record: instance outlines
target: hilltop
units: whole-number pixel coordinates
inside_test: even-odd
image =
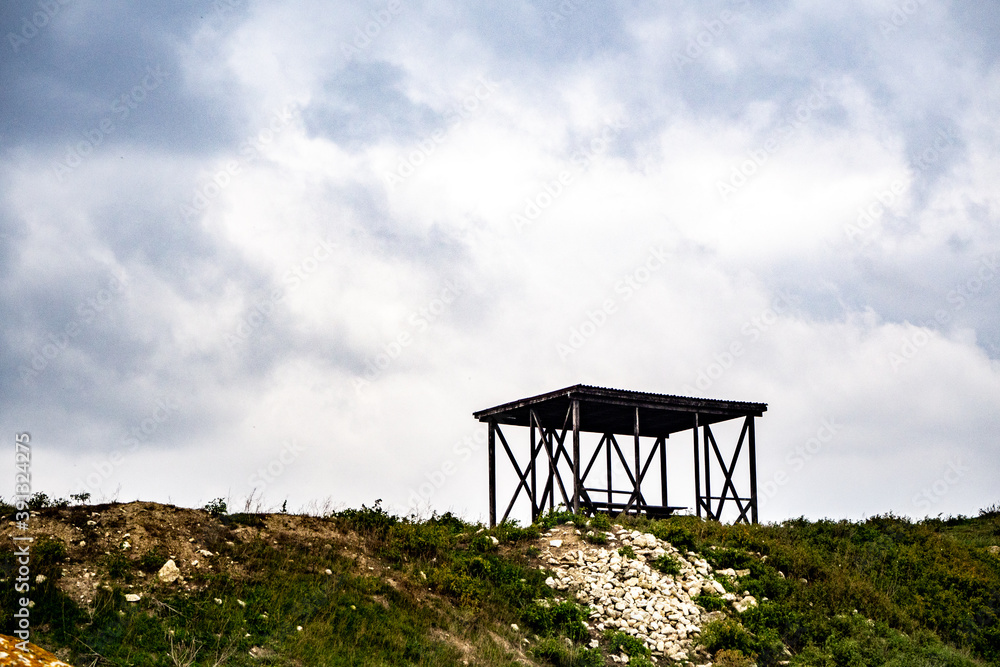
[[[973,517],[913,521],[890,515],[859,522],[790,520],[779,524],[728,526],[684,516],[660,521],[624,517],[620,524],[559,511],[526,528],[507,523],[490,530],[447,514],[424,520],[391,516],[378,505],[317,516],[276,513],[229,513],[221,500],[197,510],[146,502],[73,506],[37,494],[26,533],[6,518],[0,532],[8,546],[15,535],[31,535],[31,640],[75,667],[105,665],[600,665],[610,664],[777,665],[1000,665],[1000,514],[995,506]],[[0,634],[13,635],[18,598],[13,548],[0,555]],[[0,503],[5,518],[14,509]]]

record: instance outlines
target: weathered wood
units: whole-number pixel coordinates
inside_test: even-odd
[[[692,430],[693,434],[695,491],[696,511],[698,517],[702,517],[702,511],[699,462],[699,441],[698,437],[699,425],[699,420],[698,413],[694,413],[694,425]]]
[[[553,510],[557,485],[564,505],[571,510],[593,512],[603,506],[618,511],[654,514],[670,507],[666,439],[674,432],[692,430],[696,514],[720,520],[732,500],[739,515],[736,521],[757,522],[756,448],[753,420],[767,410],[766,404],[715,400],[615,390],[581,384],[474,413],[477,419],[490,423],[489,444],[490,524],[496,526],[496,446],[498,436],[518,481],[501,520],[505,520],[521,500],[522,489],[528,498],[532,522],[541,515],[546,504]],[[741,417],[744,425],[731,458],[723,454],[710,425]],[[517,460],[520,452],[508,442],[501,428],[502,424],[530,428],[527,467]],[[650,487],[649,469],[657,458],[661,505],[650,505],[642,486]],[[744,455],[749,456],[749,497],[741,495],[736,472]],[[587,486],[603,447],[606,489]],[[627,458],[615,436],[632,432],[634,453]],[[613,489],[618,462],[631,489],[630,493]],[[585,451],[581,436],[585,432],[601,434],[595,449]],[[722,474],[721,489],[713,489],[713,468],[717,461]],[[647,457],[643,455],[642,440],[645,436],[654,439]],[[599,492],[606,502],[595,502],[590,494]],[[563,458],[570,469],[572,485],[568,484]],[[626,495],[629,500],[615,503],[615,495]],[[539,480],[539,466],[545,463],[547,468]],[[566,442],[572,432],[572,443]]]
[[[658,441],[660,448],[660,467],[661,489],[661,503],[664,507],[668,505],[667,465],[666,458],[666,448],[665,437],[660,437]]]
[[[751,520],[754,525],[758,523],[757,475],[756,466],[755,433],[754,416],[748,415],[745,419],[748,424],[749,446],[750,486]]]
[[[573,510],[575,514],[579,511],[579,502],[581,494],[580,457],[580,405],[579,400],[573,399],[572,404],[573,454],[572,462],[573,466],[574,487]]]
[[[496,523],[496,474],[495,451],[495,439],[496,419],[490,419],[488,429],[488,453],[489,467],[488,472],[489,494],[489,512],[490,528],[495,527]]]

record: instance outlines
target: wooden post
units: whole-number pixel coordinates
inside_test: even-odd
[[[580,413],[579,399],[573,399],[572,404],[573,451],[573,486],[574,490],[573,505],[572,509],[574,513],[579,513],[580,485]]]
[[[666,447],[665,443],[666,437],[662,437],[658,439],[658,444],[660,448],[660,464],[661,486],[661,502],[663,507],[668,507],[667,469],[666,458]]]
[[[495,431],[497,427],[495,418],[489,420],[488,440],[489,500],[489,519],[491,528],[496,527],[496,477],[495,446]]]
[[[703,461],[704,465],[705,489],[706,507],[706,518],[711,519],[719,519],[714,514],[712,510],[712,500],[710,478],[710,472],[711,462],[709,450],[709,425],[703,425],[702,441],[704,453],[704,457]]]
[[[637,512],[642,511],[643,508],[640,502],[641,495],[640,486],[641,459],[640,454],[639,417],[639,411],[637,406],[634,411],[634,445],[635,473],[634,494]]]
[[[607,479],[607,494],[608,510],[609,516],[612,512],[613,495],[612,468],[612,447],[610,439],[610,434],[604,434],[604,443],[606,450],[606,459],[607,469],[606,473]]]
[[[538,518],[539,510],[537,503],[537,479],[536,470],[537,466],[536,459],[536,436],[533,422],[530,429],[531,473],[531,514],[532,524]]]
[[[702,513],[700,482],[699,457],[699,437],[698,439],[699,423],[698,415],[696,412],[694,415],[693,440],[694,466],[695,487],[696,497],[696,512],[698,517],[701,517]]]
[[[754,418],[752,414],[747,416],[749,423],[748,427],[749,445],[750,484],[751,520],[753,524],[758,524],[757,484],[756,465],[755,442],[755,435]]]

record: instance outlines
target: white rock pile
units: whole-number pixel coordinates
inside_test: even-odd
[[[681,553],[670,544],[648,534],[625,530],[619,526],[605,534],[610,542],[607,547],[592,545],[576,538],[571,545],[566,538],[580,533],[571,525],[554,528],[546,537],[549,547],[541,554],[555,574],[545,583],[557,590],[566,592],[579,603],[590,605],[590,626],[598,630],[617,629],[642,640],[655,656],[665,656],[677,661],[692,660],[696,639],[705,623],[725,616],[722,612],[707,612],[692,601],[703,591],[710,592],[731,602],[739,612],[758,603],[752,596],[729,593],[713,575],[711,566],[694,552]],[[662,574],[651,563],[664,554],[671,554],[680,565],[680,575]],[[632,546],[636,558],[624,557],[618,553],[618,548]],[[745,573],[729,569],[716,572],[718,576],[736,577]]]

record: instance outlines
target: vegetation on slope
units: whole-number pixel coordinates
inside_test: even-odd
[[[587,609],[561,599],[547,586],[536,544],[542,530],[573,518],[580,525],[588,520],[560,511],[527,528],[507,523],[490,530],[446,514],[421,521],[389,515],[379,504],[317,517],[228,513],[220,500],[184,520],[192,541],[212,554],[213,567],[185,568],[186,582],[168,585],[156,581],[155,573],[177,548],[150,539],[129,550],[121,548],[125,526],[112,523],[119,505],[76,506],[35,496],[38,519],[62,523],[87,539],[50,537],[33,543],[31,577],[44,576],[32,586],[32,639],[75,665],[484,665],[540,664],[593,666],[609,664],[609,652],[629,651],[633,666],[652,663],[619,632],[600,637],[600,648],[588,648]],[[720,665],[777,665],[1000,665],[1000,555],[988,549],[1000,542],[1000,512],[995,506],[974,518],[931,519],[917,522],[889,515],[856,522],[794,520],[762,526],[728,526],[684,516],[662,521],[626,517],[625,524],[704,555],[717,568],[732,568],[744,574],[725,585],[752,593],[761,604],[740,614],[719,597],[703,595],[699,603],[728,615],[703,629],[702,642]],[[13,549],[0,554],[0,634],[14,630]],[[80,576],[85,566],[101,580],[88,599],[74,594],[68,578]],[[145,518],[182,510],[145,503]],[[606,516],[588,519],[595,531],[611,526]],[[138,603],[125,602],[126,592],[142,593]],[[0,503],[5,518],[12,509]]]

